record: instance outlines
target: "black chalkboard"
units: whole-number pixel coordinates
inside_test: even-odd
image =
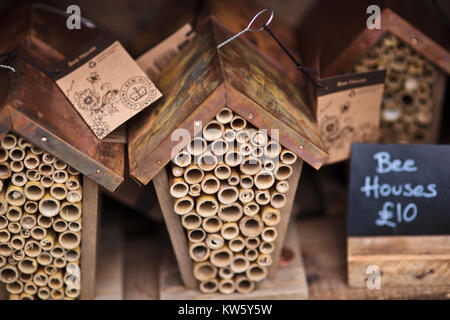
[[[351,166],[348,211],[348,236],[433,235],[439,235],[450,234],[450,146],[444,145],[406,145],[366,144],[353,144],[351,151]]]

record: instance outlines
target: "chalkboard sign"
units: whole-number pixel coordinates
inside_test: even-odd
[[[450,234],[450,146],[438,145],[401,145],[371,144],[353,144],[351,151],[351,170],[348,213],[348,236],[440,235]]]

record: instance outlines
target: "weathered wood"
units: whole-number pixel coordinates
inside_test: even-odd
[[[279,271],[274,278],[264,280],[258,284],[255,290],[247,294],[234,293],[230,295],[225,295],[220,293],[210,294],[203,294],[197,289],[188,289],[182,283],[172,255],[167,256],[160,268],[160,299],[165,300],[216,299],[236,300],[251,299],[262,299],[266,300],[285,299],[294,299],[299,300],[308,298],[308,290],[305,275],[305,271],[299,243],[293,223],[288,231],[284,248],[292,254],[291,259],[284,262],[285,264],[279,267]]]
[[[277,226],[278,236],[274,243],[274,250],[272,256],[273,264],[269,268],[268,273],[268,277],[271,278],[277,277],[276,276],[278,268],[278,263],[277,263],[280,259],[281,253],[286,239],[289,225],[293,223],[291,216],[294,200],[301,174],[302,166],[304,161],[299,159],[292,165],[293,171],[292,176],[288,179],[289,189],[285,196],[287,200],[285,206],[280,209],[281,219],[280,224]]]
[[[446,80],[447,76],[441,72],[437,72],[437,78],[433,84],[431,93],[432,101],[433,114],[438,116],[434,116],[432,124],[430,126],[430,136],[428,140],[429,143],[434,143],[438,141],[441,127],[441,120],[443,112],[444,104],[444,100],[446,93]]]
[[[97,184],[86,176],[83,176],[83,199],[82,228],[81,251],[81,294],[80,298],[84,300],[90,300],[94,298],[95,292],[97,257],[97,249],[99,213],[99,189]]]
[[[381,274],[381,284],[385,287],[441,285],[450,285],[450,236],[380,236],[378,237],[351,237],[347,239],[348,253],[348,282],[351,287],[367,287],[367,278],[371,274],[367,272],[369,266],[374,265],[380,268]]]
[[[173,211],[173,200],[169,192],[170,187],[168,178],[167,171],[164,169],[159,171],[157,175],[153,178],[153,182],[168,231],[172,245],[178,264],[176,265],[180,271],[184,285],[188,288],[193,288],[197,287],[197,281],[193,275],[193,262],[189,255],[189,250],[186,236],[178,215]]]

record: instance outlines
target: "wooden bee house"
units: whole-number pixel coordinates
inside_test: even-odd
[[[446,77],[450,70],[450,56],[448,51],[413,25],[417,24],[427,30],[433,38],[448,39],[448,27],[440,27],[439,18],[432,22],[429,13],[430,8],[421,2],[410,5],[397,3],[400,11],[412,19],[408,22],[389,8],[384,8],[380,14],[381,29],[369,29],[366,25],[368,2],[358,2],[340,9],[340,4],[332,4],[321,2],[309,15],[305,22],[300,27],[299,37],[302,49],[310,63],[320,67],[322,77],[332,76],[352,72],[365,72],[386,68],[387,74],[380,118],[380,142],[389,143],[436,143],[438,138],[443,100],[445,95]],[[417,17],[427,17],[424,25]],[[336,20],[349,22],[341,27],[341,23]],[[408,10],[402,10],[408,5]],[[421,14],[416,14],[420,10]]]
[[[303,161],[318,169],[328,159],[315,124],[296,87],[266,59],[244,41],[239,39],[218,50],[216,46],[230,35],[211,18],[203,24],[193,39],[161,73],[155,81],[163,93],[163,98],[154,108],[145,111],[131,123],[129,133],[130,174],[143,184],[153,181],[170,237],[184,285],[188,288],[199,287],[203,293],[251,292],[256,282],[275,276]]]
[[[124,164],[124,144],[100,142],[50,77],[42,71],[65,59],[72,47],[59,32],[65,20],[43,11],[33,11],[26,15],[12,15],[3,19],[3,29],[0,54],[15,52],[21,55],[7,62],[16,72],[0,68],[0,155],[0,282],[6,284],[10,299],[92,299],[94,295],[96,256],[98,208],[98,185],[102,186],[111,191],[115,190],[123,180]],[[19,20],[11,21],[12,16],[22,16]],[[76,33],[72,38],[79,40]]]

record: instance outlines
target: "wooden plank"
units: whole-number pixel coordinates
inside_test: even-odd
[[[289,186],[290,186],[286,196],[287,201],[284,207],[280,209],[281,219],[280,224],[277,226],[278,236],[274,243],[274,250],[272,254],[272,258],[274,262],[279,261],[283,247],[284,242],[285,243],[288,226],[292,222],[290,218],[291,216],[295,196],[300,178],[303,162],[302,160],[298,159],[292,166],[293,170],[292,176],[288,179]],[[268,277],[271,278],[275,277],[277,272],[278,267],[278,263],[273,263],[269,268],[268,273]]]
[[[157,175],[153,179],[153,184],[154,184],[158,199],[169,234],[172,245],[184,285],[189,288],[197,288],[197,281],[193,275],[193,263],[188,253],[189,251],[187,240],[184,230],[181,224],[179,216],[173,211],[173,200],[169,192],[170,189],[167,171],[164,169],[159,171]]]
[[[6,289],[6,285],[2,283],[0,285],[0,301],[3,300],[7,300],[9,299],[9,295]]]
[[[336,217],[306,218],[302,218],[297,224],[297,229],[300,240],[302,244],[302,250],[308,282],[309,292],[309,297],[314,300],[335,299],[443,299],[450,299],[450,286],[446,285],[428,286],[384,287],[382,282],[381,289],[353,288],[349,287],[347,283],[346,268],[346,222],[344,217]]]
[[[86,176],[83,176],[83,203],[82,226],[81,255],[81,300],[90,300],[94,298],[95,293],[95,289],[97,253],[97,246],[99,211],[99,189],[97,184]]]
[[[268,300],[285,299],[308,299],[308,290],[302,256],[294,224],[291,224],[286,239],[286,243],[284,249],[291,254],[289,260],[285,260],[282,266],[280,266],[276,276],[270,279],[266,279],[257,285],[255,290],[248,294],[243,294],[237,293],[226,295],[218,293],[212,294],[203,294],[197,288],[193,289],[186,288],[181,281],[180,277],[173,255],[167,255],[160,269],[160,299],[166,300],[217,299],[223,299],[230,300],[237,299],[241,300],[248,299]]]
[[[381,281],[383,286],[388,287],[407,286],[450,285],[450,236],[391,236],[387,237],[382,236],[378,237],[351,237],[347,239],[348,251],[348,282],[351,287],[367,287],[367,279],[369,275],[367,271],[368,267],[372,265],[379,267],[381,272]]]
[[[437,143],[439,140],[439,136],[441,125],[441,119],[443,115],[444,100],[446,93],[446,81],[447,75],[443,74],[439,69],[437,73],[437,78],[434,82],[432,86],[432,98],[433,118],[433,122],[430,127],[430,131],[429,143]]]

